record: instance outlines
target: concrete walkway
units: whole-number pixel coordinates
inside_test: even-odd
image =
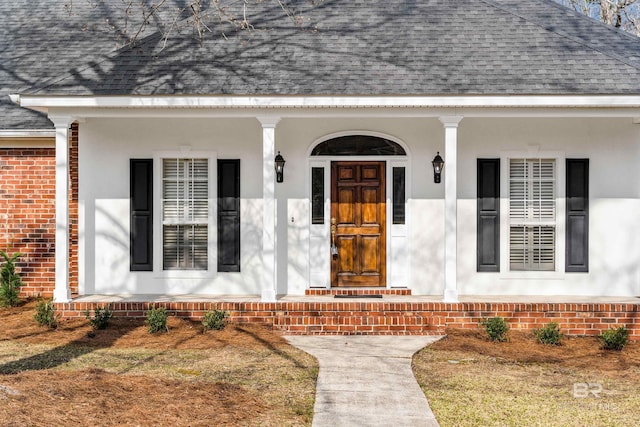
[[[318,358],[320,368],[317,384],[313,423],[313,427],[336,426],[439,426],[423,393],[413,375],[411,367],[411,357],[415,352],[438,339],[438,337],[420,336],[286,336],[287,340],[293,345]]]

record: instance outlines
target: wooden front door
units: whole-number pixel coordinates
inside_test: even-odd
[[[332,162],[331,187],[331,210],[332,242],[337,250],[331,254],[331,285],[337,287],[386,287],[386,219],[385,186],[385,162],[364,162]]]

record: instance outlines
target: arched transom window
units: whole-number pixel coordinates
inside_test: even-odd
[[[361,135],[351,135],[347,136],[338,137],[322,142],[315,146],[311,153],[312,156],[406,156],[406,151],[398,143],[381,137]]]

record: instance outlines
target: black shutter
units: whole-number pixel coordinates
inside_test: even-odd
[[[153,261],[152,257],[153,247],[153,159],[130,159],[130,271],[152,271],[153,267]]]
[[[240,272],[240,160],[218,160],[218,220],[217,224],[218,230],[218,272]]]
[[[500,159],[477,159],[477,272],[500,272],[500,216]]]
[[[588,254],[589,250],[588,233],[589,229],[588,218],[589,196],[589,159],[566,159],[566,261],[565,272],[588,272]]]

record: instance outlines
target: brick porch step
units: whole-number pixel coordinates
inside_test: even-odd
[[[227,311],[230,322],[262,324],[287,334],[392,335],[443,335],[447,327],[477,330],[479,321],[484,318],[498,316],[506,318],[511,328],[524,331],[531,331],[553,321],[557,321],[563,332],[570,335],[599,335],[602,330],[623,325],[629,329],[631,339],[640,340],[640,304],[581,303],[474,303],[468,302],[452,303],[430,302],[393,302],[383,300],[353,301],[343,300],[321,301],[283,301],[271,303],[242,301],[164,302],[112,302],[110,307],[115,317],[142,318],[151,307],[165,307],[172,316],[197,320],[202,318],[207,311],[216,309]],[[64,318],[84,317],[84,310],[92,310],[107,303],[73,301],[69,303],[55,303],[56,309]]]
[[[411,290],[406,288],[387,289],[385,288],[333,288],[329,289],[323,288],[319,289],[308,289],[305,291],[305,295],[310,296],[319,296],[342,295],[364,295],[368,296],[373,295],[389,295],[408,296],[412,295]]]

